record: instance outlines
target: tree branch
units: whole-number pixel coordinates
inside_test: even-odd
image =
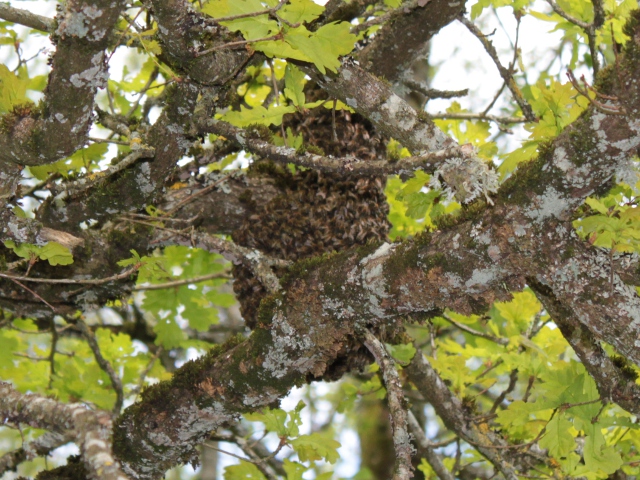
[[[483,431],[473,423],[468,422],[461,402],[447,387],[444,382],[418,349],[409,366],[405,367],[409,379],[432,406],[448,428],[473,446],[484,456],[509,480],[515,480],[519,478],[515,466],[527,465],[526,459],[521,455],[514,452],[508,452],[504,450],[497,451],[496,449],[508,445],[505,441],[489,429]]]
[[[418,455],[425,458],[430,465],[441,480],[455,480],[454,476],[444,465],[440,457],[435,452],[432,444],[427,438],[422,428],[419,424],[413,413],[409,410],[408,413],[408,426],[418,449]]]
[[[549,288],[533,280],[531,286],[537,296],[549,313],[567,341],[571,346],[584,366],[596,383],[601,398],[610,400],[634,415],[640,415],[640,388],[635,382],[636,373],[628,366],[618,365],[609,357],[587,327],[583,325],[567,306],[561,304]]]
[[[33,427],[54,431],[59,434],[72,436],[80,448],[81,453],[85,467],[91,480],[123,480],[127,478],[121,471],[118,463],[112,455],[110,438],[112,430],[112,423],[109,415],[104,412],[94,412],[87,409],[83,404],[64,404],[39,395],[18,393],[10,384],[2,382],[0,386],[0,412],[5,420],[15,423],[25,423]]]
[[[412,448],[407,427],[407,413],[401,381],[397,372],[395,363],[381,342],[368,330],[363,330],[364,344],[374,357],[381,370],[387,394],[387,402],[390,414],[392,434],[396,457],[393,480],[407,480],[413,477],[413,467],[411,462]]]
[[[510,90],[514,99],[522,111],[525,118],[530,122],[536,122],[536,117],[531,107],[523,96],[513,77],[513,72],[503,66],[500,61],[496,50],[491,41],[472,22],[462,15],[457,18],[470,32],[478,38],[491,58],[494,62],[501,76]]]
[[[415,155],[446,149],[458,145],[455,141],[446,135],[438,128],[425,115],[420,115],[404,100],[394,93],[391,87],[352,62],[345,60],[339,70],[338,74],[319,75],[315,68],[308,66],[301,66],[302,70],[307,74],[319,85],[332,96],[339,99],[370,120],[379,131],[397,140]]]
[[[394,91],[404,98],[409,92],[403,81],[412,79],[412,66],[417,60],[428,57],[429,40],[465,10],[465,1],[455,2],[444,0],[432,0],[428,2],[412,1],[404,3],[401,7],[391,11],[389,21],[377,32],[370,45],[356,56],[363,68],[375,75],[381,77],[394,84]]]
[[[38,30],[49,33],[53,30],[54,24],[53,19],[35,14],[29,11],[16,8],[4,3],[0,3],[0,19],[29,27]]]
[[[108,376],[112,386],[116,394],[116,400],[112,411],[114,415],[118,415],[123,405],[124,399],[124,392],[122,382],[120,378],[114,370],[110,362],[103,356],[94,333],[91,331],[82,319],[78,319],[75,324],[85,338],[91,350],[98,365]]]
[[[46,433],[18,449],[5,453],[0,459],[0,476],[9,471],[15,471],[20,464],[33,459],[39,456],[46,456],[53,450],[71,441],[72,437],[53,432],[46,432]]]
[[[361,176],[374,175],[388,175],[397,174],[410,175],[416,170],[420,169],[432,174],[442,162],[448,159],[459,158],[473,158],[470,151],[457,146],[441,150],[429,152],[419,156],[402,158],[392,162],[384,160],[376,161],[363,161],[355,157],[347,157],[341,158],[321,156],[311,153],[298,153],[295,149],[286,147],[279,147],[258,138],[252,137],[251,133],[220,120],[208,119],[205,125],[201,125],[199,130],[204,133],[214,133],[222,135],[251,152],[278,163],[285,164],[292,163],[303,167],[326,172],[337,172],[346,175],[352,174]]]
[[[5,116],[6,126],[0,134],[0,161],[23,165],[41,165],[53,162],[71,154],[83,145],[92,120],[94,97],[97,89],[106,87],[107,70],[104,53],[117,20],[125,5],[124,0],[74,0],[66,3],[65,11],[58,17],[56,33],[58,40],[56,52],[53,57],[52,68],[45,92],[44,107],[41,111],[34,106],[24,106]],[[100,11],[101,15],[89,16],[84,12]]]

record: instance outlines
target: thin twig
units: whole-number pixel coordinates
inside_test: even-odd
[[[50,363],[50,375],[48,388],[51,389],[52,387],[53,381],[55,374],[55,355],[57,347],[58,338],[59,338],[54,319],[52,317],[50,320],[50,328],[52,337],[51,341],[51,345],[49,357]]]
[[[63,199],[82,192],[94,187],[102,183],[112,176],[127,168],[141,158],[150,158],[154,156],[155,150],[149,147],[144,146],[133,151],[117,164],[110,167],[104,171],[93,173],[77,180],[73,182],[63,184],[61,187],[65,189],[55,198]]]
[[[57,309],[54,307],[37,293],[20,282],[19,280],[30,280],[30,277],[15,277],[4,274],[0,274],[1,277],[7,278],[21,287],[30,293],[36,298],[49,307],[53,312],[57,312]]]
[[[572,69],[567,69],[567,76],[574,87],[581,95],[585,97],[596,110],[607,115],[626,115],[627,113],[624,107],[620,105],[617,106],[613,105],[605,105],[589,95],[589,90],[596,91],[586,82],[584,75],[580,77],[585,87],[581,87],[574,75]],[[607,96],[606,95],[605,100],[617,100],[617,97]],[[597,91],[595,96],[598,96]]]
[[[265,255],[258,250],[246,248],[216,236],[210,235],[193,230],[188,232],[163,227],[147,222],[124,217],[120,217],[125,220],[134,223],[151,226],[158,230],[169,232],[176,236],[186,237],[192,246],[196,246],[203,249],[220,254],[230,261],[236,264],[241,264],[250,269],[261,282],[267,291],[274,293],[280,291],[281,287],[278,277],[272,272],[271,267],[287,267],[291,265],[290,261],[270,257]]]
[[[436,474],[441,480],[455,480],[454,476],[444,465],[440,457],[434,452],[434,444],[429,441],[420,425],[412,412],[409,409],[407,417],[409,429],[413,437],[418,449],[418,453],[421,457],[425,458]]]
[[[494,62],[501,76],[507,85],[526,119],[531,122],[535,122],[537,119],[531,107],[522,94],[513,77],[513,72],[502,65],[500,61],[496,50],[491,41],[479,29],[479,28],[464,16],[457,17],[461,23],[466,26],[468,30],[478,38],[483,45],[486,51]]]
[[[508,125],[518,123],[525,123],[530,121],[523,117],[511,116],[500,116],[482,113],[462,112],[442,112],[434,114],[429,114],[430,117],[434,119],[449,119],[472,120],[483,120],[492,121],[496,123]]]
[[[88,136],[87,139],[95,143],[109,143],[113,144],[129,146],[130,144],[129,142],[116,140],[108,139],[101,138]]]
[[[100,285],[111,282],[121,280],[136,272],[140,267],[142,265],[134,265],[134,266],[126,270],[119,274],[100,279],[58,279],[38,278],[18,276],[0,272],[0,278],[6,278],[13,281],[18,281],[36,283],[56,284],[87,285]]]
[[[600,64],[598,56],[597,43],[597,31],[604,23],[604,11],[601,0],[591,0],[594,8],[594,23],[589,23],[585,22],[569,14],[565,11],[553,0],[546,0],[554,12],[569,22],[583,29],[588,40],[589,49],[592,59],[594,78],[598,73],[600,69]]]
[[[136,101],[132,104],[129,110],[125,115],[125,118],[130,118],[135,112],[142,99],[148,90],[152,88],[151,85],[156,79],[159,73],[159,67],[156,65],[152,71],[147,82],[143,88],[138,93]]]
[[[430,99],[437,99],[435,98],[447,99],[466,96],[469,92],[469,89],[455,90],[455,91],[432,89],[434,88],[429,88],[420,82],[412,79],[404,79],[403,82],[406,86],[422,94]]]
[[[210,192],[224,182],[229,178],[231,174],[227,174],[212,184],[193,194],[180,201],[179,203],[169,210],[161,215],[160,218],[165,217],[169,217],[183,206],[191,202],[197,198]]]
[[[255,43],[267,41],[279,40],[283,38],[283,33],[278,33],[278,34],[266,37],[264,37],[252,40],[244,40],[231,42],[216,46],[209,49],[194,53],[196,57],[200,57],[213,52],[216,51],[239,46],[248,45]]]
[[[238,439],[233,439],[232,441],[238,445],[249,458],[245,458],[213,446],[205,442],[203,445],[208,448],[234,457],[247,462],[254,464],[268,480],[277,480],[277,475],[270,466],[259,457],[253,453],[251,449],[247,447],[246,441],[242,442]],[[250,456],[249,451],[254,454]],[[226,439],[223,441],[231,441]]]
[[[509,340],[505,338],[501,338],[482,332],[478,331],[459,322],[458,322],[445,313],[440,316],[454,325],[458,328],[466,332],[471,334],[491,341],[504,346],[509,344]]]
[[[111,364],[103,355],[101,351],[94,333],[93,333],[82,319],[78,319],[75,324],[85,338],[99,366],[108,376],[112,386],[116,394],[116,400],[112,411],[114,415],[118,415],[122,407],[124,400],[124,394],[122,382],[120,378],[116,373]]]
[[[159,290],[163,289],[174,288],[179,286],[193,284],[215,279],[233,279],[233,276],[223,272],[217,272],[219,273],[214,273],[191,278],[177,280],[158,284],[138,285],[132,290],[137,291]]]
[[[151,358],[145,369],[141,372],[138,383],[131,391],[130,394],[137,397],[144,385],[145,380],[148,375],[152,369],[155,363],[163,351],[163,347],[158,347],[155,353]]]
[[[494,402],[489,412],[489,415],[493,415],[505,399],[508,394],[512,392],[515,388],[517,383],[518,377],[518,371],[519,370],[515,369],[511,371],[507,388],[500,393]]]
[[[371,175],[388,175],[402,173],[411,173],[419,169],[432,174],[443,161],[452,158],[469,158],[473,156],[473,152],[458,145],[416,156],[403,158],[393,162],[382,160],[363,161],[355,157],[345,157],[339,158],[316,155],[312,153],[298,153],[295,149],[276,146],[266,141],[251,136],[249,132],[222,121],[213,119],[208,119],[205,124],[199,126],[199,130],[203,133],[213,133],[221,135],[249,151],[275,162],[283,164],[292,163],[296,165],[321,171],[348,174]]]
[[[53,450],[71,441],[73,438],[54,432],[47,432],[31,442],[25,444],[20,448],[6,453],[0,457],[0,476],[4,475],[4,473],[11,470],[15,471],[18,466],[22,463],[33,459],[39,456],[43,456],[47,455]]]

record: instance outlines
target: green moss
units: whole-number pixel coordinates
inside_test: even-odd
[[[572,258],[574,257],[574,252],[575,254],[574,247],[570,245],[570,246],[567,247],[565,251],[562,252],[561,257],[563,260],[567,261]]]
[[[599,71],[598,75],[594,83],[594,87],[596,91],[604,93],[612,93],[617,82],[615,67],[615,65],[607,65]]]
[[[392,280],[401,276],[410,268],[417,268],[420,259],[419,254],[421,246],[414,241],[405,241],[397,247],[389,259],[385,262],[384,267],[385,278]]]
[[[13,130],[18,123],[25,118],[30,116],[34,118],[34,120],[40,118],[41,109],[32,102],[26,102],[15,106],[14,106],[11,111],[0,116],[0,133],[8,135],[12,134]]]
[[[463,410],[468,414],[476,414],[478,413],[477,402],[475,396],[466,395],[462,397],[462,402],[461,400]]]
[[[619,356],[615,355],[611,357],[612,362],[620,371],[624,378],[634,383],[638,377],[638,373],[631,365],[626,358]]]
[[[249,208],[254,209],[257,207],[257,203],[253,199],[253,194],[251,190],[247,189],[241,193],[238,197],[239,202],[246,204]]]
[[[45,470],[41,472],[36,476],[36,480],[84,480],[88,477],[88,473],[85,468],[81,458],[79,455],[75,455],[68,457],[67,464],[50,470]]]
[[[323,149],[317,146],[313,145],[304,145],[304,151],[312,154],[322,156],[326,156],[326,155]]]
[[[629,19],[623,28],[623,32],[627,35],[633,38],[637,30],[640,29],[640,10],[635,10],[630,13]],[[628,43],[633,43],[632,41]]]
[[[508,204],[525,205],[529,202],[529,195],[534,194],[542,194],[548,185],[549,172],[543,172],[542,168],[546,163],[553,151],[553,146],[549,143],[541,143],[538,148],[539,153],[538,156],[527,162],[520,164],[513,174],[502,186],[499,190],[497,195],[498,199]]]
[[[482,199],[479,199],[471,203],[462,206],[462,208],[453,213],[446,215],[442,215],[432,220],[438,230],[446,230],[471,220],[477,219],[486,209],[487,205],[486,201]]]
[[[278,307],[278,303],[281,299],[281,295],[273,294],[272,295],[268,295],[262,299],[259,305],[257,315],[257,325],[263,328],[267,327],[271,324],[275,309]]]
[[[282,277],[280,282],[284,289],[286,290],[291,283],[295,280],[305,278],[310,272],[315,270],[329,259],[337,255],[336,252],[330,252],[312,257],[299,260],[292,265]]]
[[[413,240],[416,245],[425,246],[431,245],[432,237],[431,233],[425,230],[425,231],[420,232],[416,235],[414,236]]]
[[[266,126],[261,124],[251,124],[245,128],[250,138],[255,139],[259,139],[267,142],[272,143],[273,139],[273,134],[270,129]]]
[[[589,127],[590,111],[587,110],[582,116],[581,121],[574,124],[575,127],[569,129],[569,137],[573,152],[569,156],[569,160],[575,165],[579,167],[588,162],[592,157],[594,151],[597,151],[597,145],[593,135]]]
[[[426,111],[422,110],[417,113],[418,120],[419,119],[421,122],[426,123],[431,123],[431,118],[429,114]]]
[[[439,252],[432,255],[427,256],[422,262],[424,269],[428,271],[438,266],[443,266],[447,264],[447,260],[446,256],[442,253]]]

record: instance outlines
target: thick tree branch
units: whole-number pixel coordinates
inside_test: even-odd
[[[532,280],[531,286],[542,303],[552,317],[567,341],[575,351],[578,357],[596,383],[601,398],[611,400],[634,415],[640,415],[640,388],[635,382],[636,374],[631,368],[618,365],[609,357],[587,327],[582,324],[568,308],[560,303],[549,288]]]
[[[383,78],[392,83],[397,94],[405,98],[409,92],[404,81],[411,79],[412,71],[412,66],[418,59],[427,59],[429,48],[429,42],[434,35],[465,11],[465,1],[433,0],[426,2],[413,0],[396,9],[391,13],[389,21],[377,32],[371,44],[356,56],[363,68],[375,75]]]
[[[314,68],[305,65],[301,68],[319,85],[332,96],[339,99],[370,120],[379,131],[397,140],[415,155],[446,149],[458,145],[455,141],[446,135],[428,119],[427,115],[420,115],[406,102],[396,94],[388,84],[380,80],[352,62],[345,60],[339,70],[338,74],[319,75]]]
[[[0,135],[0,161],[23,165],[41,165],[53,162],[71,154],[85,143],[87,133],[92,121],[94,98],[97,89],[106,87],[107,69],[104,52],[117,19],[126,4],[123,0],[74,0],[66,3],[65,10],[57,19],[57,27],[55,34],[57,49],[53,57],[52,68],[45,91],[44,107],[40,111],[34,106],[21,107],[4,116],[5,127]]]
[[[46,32],[51,32],[54,27],[54,20],[44,16],[38,15],[26,10],[16,8],[4,3],[0,3],[0,19],[29,27],[38,30]]]
[[[413,477],[411,458],[413,454],[409,436],[407,420],[407,411],[401,381],[394,361],[386,350],[383,343],[379,340],[368,330],[364,330],[364,344],[374,357],[381,370],[385,387],[387,391],[387,402],[389,410],[392,435],[396,458],[395,462],[393,480],[407,480]]]
[[[156,152],[152,161],[139,160],[124,171],[101,178],[97,183],[87,182],[93,187],[100,186],[87,190],[88,195],[80,190],[80,194],[56,201],[49,199],[39,212],[39,218],[50,227],[75,225],[78,230],[80,223],[90,218],[101,222],[119,213],[133,209],[137,210],[160,199],[167,176],[174,171],[176,163],[192,144],[186,128],[193,111],[200,91],[195,84],[184,82],[171,88],[171,96],[162,114],[144,139],[144,143]],[[149,149],[141,149],[141,156],[149,155]]]
[[[158,34],[163,46],[163,53],[160,57],[178,71],[185,71],[189,78],[198,84],[210,86],[223,85],[235,76],[248,60],[250,56],[249,52],[244,49],[233,50],[229,49],[219,50],[211,55],[198,56],[198,50],[193,45],[202,45],[203,33],[207,33],[206,37],[215,39],[213,47],[227,43],[228,39],[227,35],[223,35],[227,30],[214,24],[209,18],[196,11],[187,0],[147,0],[143,2],[153,11],[154,17],[160,26]],[[204,45],[200,50],[209,50],[211,46]]]

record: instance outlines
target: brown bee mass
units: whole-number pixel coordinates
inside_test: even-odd
[[[292,174],[282,169],[256,166],[254,170],[277,176],[282,193],[267,204],[256,206],[255,211],[232,236],[235,242],[246,247],[255,248],[271,256],[294,261],[328,252],[343,250],[353,246],[386,239],[390,226],[387,218],[388,206],[384,192],[385,179],[380,177],[361,178],[324,173],[308,170]],[[336,120],[337,141],[333,139],[332,111],[323,109],[311,114],[297,114],[293,115],[294,131],[303,134],[305,144],[320,147],[328,154],[339,156],[350,154],[366,160],[384,156],[384,144],[379,136],[373,133],[371,125],[358,115],[337,111]],[[266,293],[259,282],[243,266],[236,266],[234,288],[241,306],[241,312],[248,326],[254,328],[256,321],[256,314],[261,300]]]

